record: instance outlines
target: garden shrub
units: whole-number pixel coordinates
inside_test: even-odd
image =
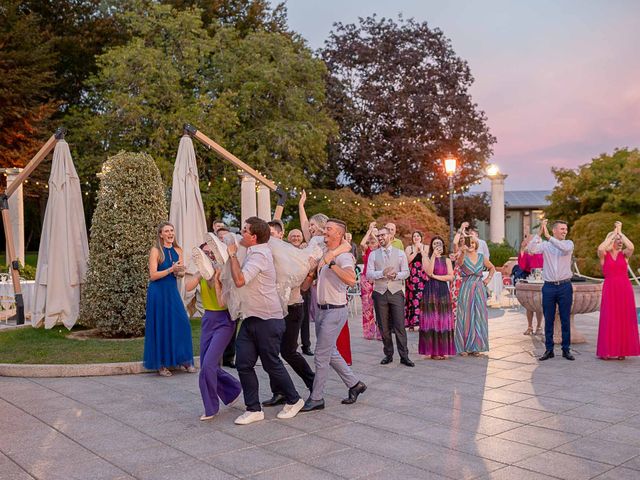
[[[595,277],[602,277],[601,265],[597,255],[597,248],[609,232],[613,230],[615,221],[621,221],[623,225],[623,233],[636,245],[640,245],[640,215],[622,215],[611,212],[598,212],[585,215],[576,220],[568,235],[575,245],[574,253],[580,272],[585,275]],[[631,257],[630,263],[636,275],[640,263],[637,253]]]
[[[168,218],[165,190],[158,168],[152,157],[143,153],[121,152],[105,161],[100,174],[100,187],[90,232],[90,251],[87,277],[81,300],[80,324],[97,328],[106,336],[138,336],[144,334],[146,297],[148,278],[148,256],[155,239],[157,225]]]
[[[499,244],[491,242],[487,242],[490,254],[490,260],[493,265],[497,267],[501,267],[512,257],[517,257],[519,252],[509,244],[505,241]]]

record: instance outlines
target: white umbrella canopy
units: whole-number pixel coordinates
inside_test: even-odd
[[[176,240],[183,251],[183,259],[187,274],[196,274],[197,268],[191,258],[191,252],[193,248],[198,246],[204,242],[207,231],[206,219],[199,184],[199,179],[193,142],[190,136],[185,135],[181,138],[174,168],[170,214],[170,221],[175,228]],[[195,291],[186,292],[184,288],[184,282],[180,282],[181,294],[185,305],[189,304],[195,296]]]
[[[57,324],[62,324],[70,330],[79,316],[81,287],[84,282],[87,267],[89,250],[80,182],[74,166],[68,144],[63,140],[59,140],[54,150],[52,167],[49,182],[49,193],[39,248],[32,313],[32,326],[37,327],[53,328]]]

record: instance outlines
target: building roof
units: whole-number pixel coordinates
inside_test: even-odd
[[[545,198],[551,194],[551,190],[533,190],[529,191],[504,191],[505,203],[505,207],[513,209],[542,209],[551,203]]]

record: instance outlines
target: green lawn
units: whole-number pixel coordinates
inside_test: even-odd
[[[61,325],[50,330],[29,328],[22,328],[8,331],[0,332],[0,363],[29,364],[74,364],[142,361],[144,338],[122,340],[105,340],[97,339],[79,340],[66,338],[70,332]],[[194,354],[199,356],[200,319],[191,320]]]
[[[30,265],[34,267],[38,266],[37,265],[37,262],[38,252],[36,251],[25,252],[25,261],[26,265]],[[0,256],[0,265],[6,265],[5,255],[4,251]]]

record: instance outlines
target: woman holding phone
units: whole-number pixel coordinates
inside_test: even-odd
[[[157,227],[156,245],[152,247],[149,256],[149,275],[150,279],[147,292],[145,334],[143,363],[145,368],[151,370],[158,370],[159,375],[167,377],[172,375],[169,367],[181,367],[191,373],[195,373],[191,329],[188,316],[178,290],[177,277],[184,277],[185,269],[183,263],[182,251],[175,241],[174,226],[167,221]]]
[[[456,355],[454,323],[449,282],[454,279],[452,262],[446,255],[443,238],[436,236],[431,239],[429,251],[430,255],[425,261],[423,268],[429,279],[425,287],[420,318],[419,345],[419,354],[430,356],[433,360],[444,360],[447,355]]]
[[[462,355],[469,354],[477,357],[482,352],[489,350],[488,335],[487,285],[495,272],[495,268],[488,259],[484,258],[483,254],[478,252],[479,241],[474,237],[465,237],[464,242],[460,248],[462,252],[457,261],[462,279],[458,299],[455,335],[455,345],[458,352]],[[489,269],[489,274],[483,282],[482,273],[484,268]]]

